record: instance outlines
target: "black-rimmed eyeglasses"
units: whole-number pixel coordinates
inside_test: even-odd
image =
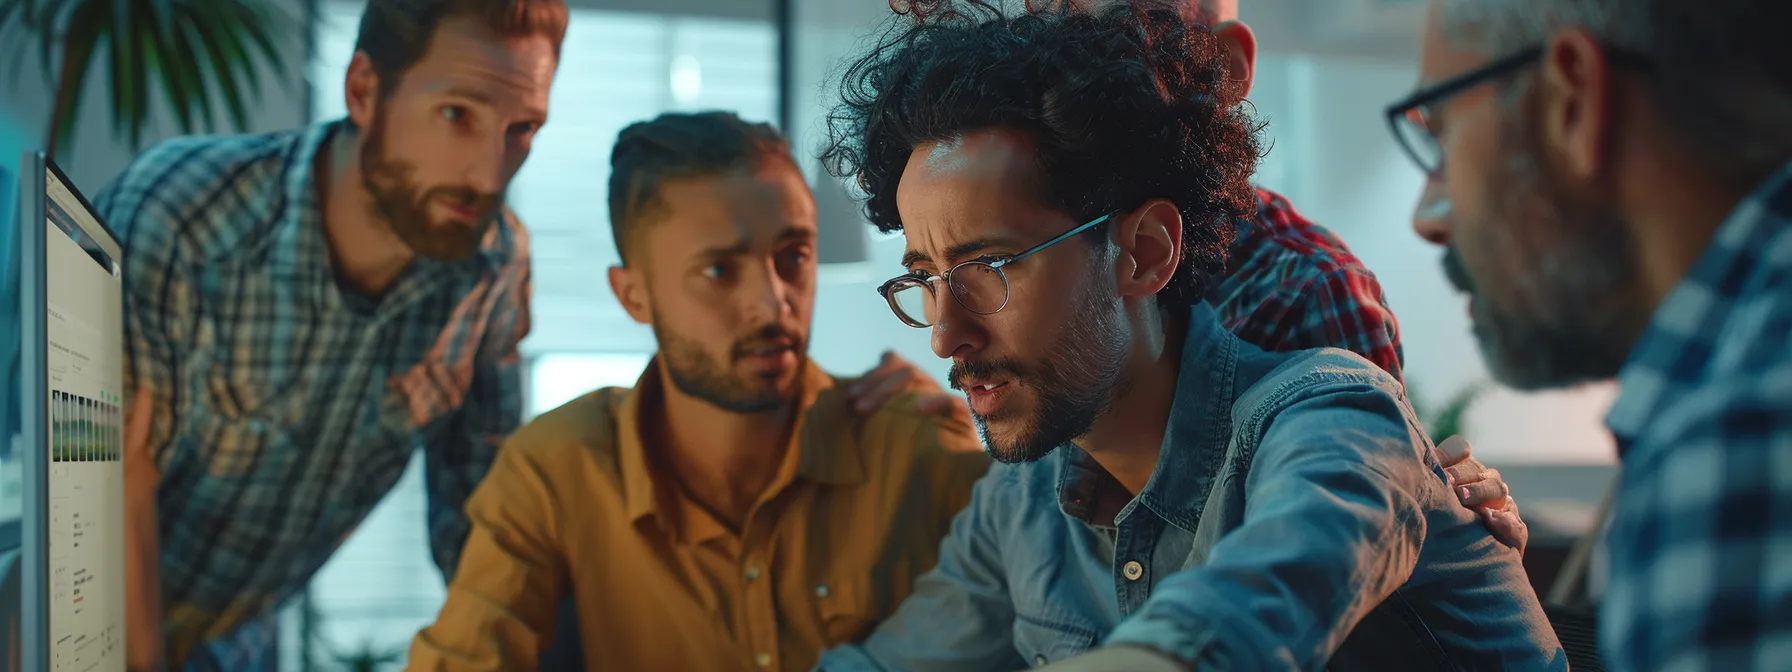
[[[1422,89],[1388,107],[1385,112],[1395,139],[1402,149],[1428,176],[1441,175],[1442,153],[1432,122],[1435,110],[1449,99],[1538,62],[1545,51],[1541,45],[1522,50]],[[1606,53],[1613,64],[1643,69],[1650,67],[1650,59],[1633,51],[1607,48]]]
[[[1510,55],[1420,90],[1388,107],[1386,113],[1393,135],[1405,153],[1428,175],[1437,175],[1441,169],[1442,153],[1431,122],[1435,108],[1442,103],[1473,88],[1510,74],[1534,62],[1541,57],[1542,47],[1534,47]]]
[[[932,326],[932,317],[935,313],[936,283],[943,281],[959,304],[971,312],[982,315],[994,314],[1005,307],[1009,299],[1009,287],[1003,268],[1107,221],[1111,215],[1103,215],[1073,228],[1025,251],[1010,256],[974,259],[959,263],[939,276],[918,270],[894,278],[881,285],[878,290],[902,322],[917,329]]]

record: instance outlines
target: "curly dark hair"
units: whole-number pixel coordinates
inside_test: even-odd
[[[1155,197],[1174,202],[1183,218],[1183,264],[1158,298],[1166,308],[1199,303],[1212,277],[1223,272],[1236,218],[1252,216],[1257,205],[1250,179],[1260,155],[1257,124],[1245,110],[1228,102],[1228,61],[1222,44],[1205,27],[1189,24],[1157,3],[1125,3],[1105,10],[1039,9],[1009,16],[985,2],[893,2],[898,17],[874,48],[848,68],[841,84],[841,103],[828,114],[828,139],[820,155],[825,166],[838,177],[854,176],[869,198],[863,206],[871,223],[885,233],[902,229],[895,191],[912,152],[920,143],[955,139],[980,130],[1009,127],[1031,135],[1045,180],[1043,196],[1079,221],[1130,210]],[[1104,225],[1090,239],[1105,239]]]

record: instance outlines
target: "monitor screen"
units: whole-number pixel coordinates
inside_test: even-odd
[[[123,670],[125,619],[123,416],[124,333],[119,244],[63,175],[46,162],[29,168],[43,177],[41,194],[25,193],[23,197],[41,202],[41,211],[29,205],[21,211],[42,212],[42,222],[22,221],[24,227],[38,226],[38,236],[26,236],[22,252],[40,263],[23,263],[21,320],[26,324],[24,371],[26,406],[41,423],[26,423],[25,444],[34,454],[34,471],[41,475],[41,496],[26,498],[25,564],[44,558],[37,571],[25,571],[25,591],[47,600],[45,607],[35,607],[27,595],[22,618],[30,624],[34,608],[48,611],[41,630],[28,627],[23,646],[27,668],[37,659],[49,670]],[[44,580],[41,589],[31,584],[35,574]]]

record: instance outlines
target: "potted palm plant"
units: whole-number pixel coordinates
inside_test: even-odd
[[[157,86],[181,133],[215,129],[220,108],[238,133],[249,129],[249,104],[261,96],[258,64],[280,73],[287,65],[275,38],[292,31],[298,22],[265,0],[0,0],[0,56],[10,63],[9,85],[17,82],[24,59],[34,49],[45,81],[53,82],[54,100],[42,144],[51,157],[71,139],[89,77],[96,72],[95,61],[107,63],[113,131],[137,150],[151,119],[152,88]],[[14,353],[0,362],[0,384],[15,390],[19,363],[15,349],[0,347],[0,352]],[[17,418],[0,417],[1,431],[15,427]],[[0,404],[0,416],[10,416],[12,404]],[[0,224],[7,222],[11,206],[0,212]],[[0,163],[9,163],[17,156],[8,151]],[[10,431],[0,432],[0,441],[9,441]],[[12,241],[0,240],[0,252]],[[10,395],[0,393],[0,403]]]
[[[137,149],[151,118],[152,89],[159,87],[173,119],[183,133],[215,129],[220,108],[237,132],[249,129],[249,103],[260,97],[259,64],[279,73],[288,65],[277,44],[280,35],[292,32],[297,21],[265,0],[0,0],[0,44],[8,45],[12,82],[16,80],[27,49],[35,49],[46,81],[54,82],[54,99],[44,144],[51,155],[71,138],[89,76],[96,72],[95,61],[105,62],[109,74],[113,132]]]

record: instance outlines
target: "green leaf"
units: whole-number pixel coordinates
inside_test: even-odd
[[[283,58],[275,43],[274,27],[279,22],[273,17],[285,14],[261,5],[236,3],[231,6],[237,14],[242,29],[240,34],[258,50],[263,60],[271,64],[283,64]],[[259,78],[249,77],[249,84],[254,95],[259,96]]]
[[[29,24],[30,8],[27,6],[30,0],[0,0],[0,44],[19,44],[33,37]],[[25,59],[15,56],[9,59],[7,84],[9,88],[16,86],[17,79]]]
[[[250,56],[240,31],[227,29],[216,32],[220,44],[228,55],[226,63],[228,69],[220,69],[221,80],[234,83],[239,76],[246,80],[242,88],[247,89],[252,96],[260,96],[259,84],[254,72]],[[237,91],[239,98],[241,92]]]
[[[224,44],[219,34],[223,32],[217,25],[206,22],[196,22],[191,25],[205,51],[209,68],[208,77],[218,83],[220,96],[233,123],[238,128],[245,128],[247,124],[247,111],[242,98],[232,81],[233,74],[230,64],[233,55]]]
[[[44,37],[53,33],[59,11],[67,6],[58,4],[53,0],[0,0],[0,37],[17,37],[13,39],[0,40],[0,44],[22,44],[36,40],[40,51],[39,65],[44,81],[53,81],[51,52],[54,42]],[[9,69],[9,83],[15,82],[24,60],[20,55],[13,55]]]
[[[112,106],[114,113],[112,123],[114,136],[120,135],[127,124],[135,124],[142,116],[141,111],[133,107],[133,98],[129,89],[131,78],[130,70],[134,56],[132,45],[128,44],[131,16],[129,0],[112,0],[112,11],[106,14],[109,52]]]
[[[149,39],[150,49],[158,56],[160,63],[159,72],[163,90],[182,133],[193,134],[201,121],[210,126],[209,95],[197,73],[199,65],[190,46],[184,43],[179,33],[179,24],[174,23],[173,16],[157,21]]]
[[[164,91],[167,95],[167,104],[178,126],[187,126],[188,115],[185,98],[167,90],[166,84],[171,65],[167,63],[157,32],[160,26],[153,21],[138,21],[130,25],[131,40],[136,46],[136,53],[140,55],[138,71],[143,75],[139,90],[146,115],[145,123],[148,123],[148,115],[153,115],[153,83],[148,80],[154,79],[163,84]],[[140,144],[140,138],[134,137],[132,141],[133,148]]]
[[[32,20],[33,30],[39,42],[39,62],[46,81],[54,81],[55,77],[53,68],[56,27],[58,23],[56,14],[47,3],[38,7]],[[79,10],[80,6],[75,6],[74,10]]]
[[[203,115],[205,128],[213,128],[216,124],[216,108],[213,97],[213,90],[217,85],[210,77],[205,76],[206,59],[198,49],[198,37],[185,22],[181,22],[175,26],[176,37],[174,41],[179,56],[179,60],[184,66],[180,68],[183,78],[191,82],[190,88],[195,98],[195,103]]]
[[[70,16],[63,57],[73,65],[69,70],[77,79],[66,87],[59,87],[59,94],[68,98],[55,102],[61,112],[52,122],[54,127],[53,136],[58,146],[66,146],[72,138],[75,122],[79,117],[82,99],[81,87],[89,70],[105,25],[105,12],[96,5],[88,4],[75,8]]]
[[[45,79],[63,92],[52,115],[51,137],[66,143],[88,87],[93,60],[107,49],[113,133],[138,146],[154,119],[153,89],[159,88],[165,96],[174,121],[185,134],[204,128],[215,130],[220,104],[238,131],[248,130],[250,102],[260,97],[262,73],[288,70],[278,39],[291,34],[296,20],[265,0],[0,0],[0,55],[10,60],[10,80],[15,83],[28,49],[35,48]]]

